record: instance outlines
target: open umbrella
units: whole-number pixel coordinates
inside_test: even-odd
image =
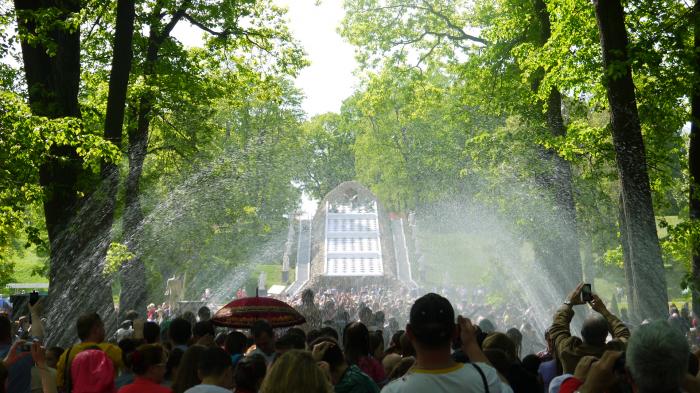
[[[288,304],[282,301],[271,298],[254,296],[234,300],[224,306],[216,312],[212,320],[215,325],[236,328],[251,328],[257,320],[265,320],[269,322],[272,327],[288,327],[302,324],[306,322],[305,318],[301,314]]]

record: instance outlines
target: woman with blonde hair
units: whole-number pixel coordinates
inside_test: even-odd
[[[291,350],[276,360],[269,370],[264,380],[260,389],[260,393],[333,393],[333,388],[330,382],[328,374],[324,372],[314,360],[309,352],[298,350]]]

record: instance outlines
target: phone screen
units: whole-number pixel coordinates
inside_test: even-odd
[[[589,302],[593,300],[591,286],[591,284],[584,284],[581,291],[581,300],[584,302]]]

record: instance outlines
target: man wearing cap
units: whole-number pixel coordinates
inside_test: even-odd
[[[416,300],[411,309],[409,323],[406,327],[406,333],[416,351],[416,362],[406,375],[388,384],[382,389],[382,393],[408,393],[429,392],[433,393],[454,392],[471,392],[512,393],[512,389],[491,365],[477,344],[475,328],[469,320],[460,316],[456,325],[453,307],[447,299],[434,293],[430,293]],[[458,336],[462,340],[462,349],[472,362],[465,364],[455,362],[451,356],[451,344]]]

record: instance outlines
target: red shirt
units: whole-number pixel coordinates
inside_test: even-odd
[[[574,377],[572,377],[567,379],[561,384],[560,388],[559,393],[572,393],[576,391],[582,384],[583,386],[583,381],[581,381]]]
[[[381,384],[385,381],[386,377],[384,369],[382,365],[377,360],[370,356],[364,356],[359,359],[357,366],[366,374],[377,384]]]
[[[118,393],[173,393],[171,389],[167,387],[159,385],[149,380],[142,377],[137,376],[134,381],[134,382],[119,389]]]

